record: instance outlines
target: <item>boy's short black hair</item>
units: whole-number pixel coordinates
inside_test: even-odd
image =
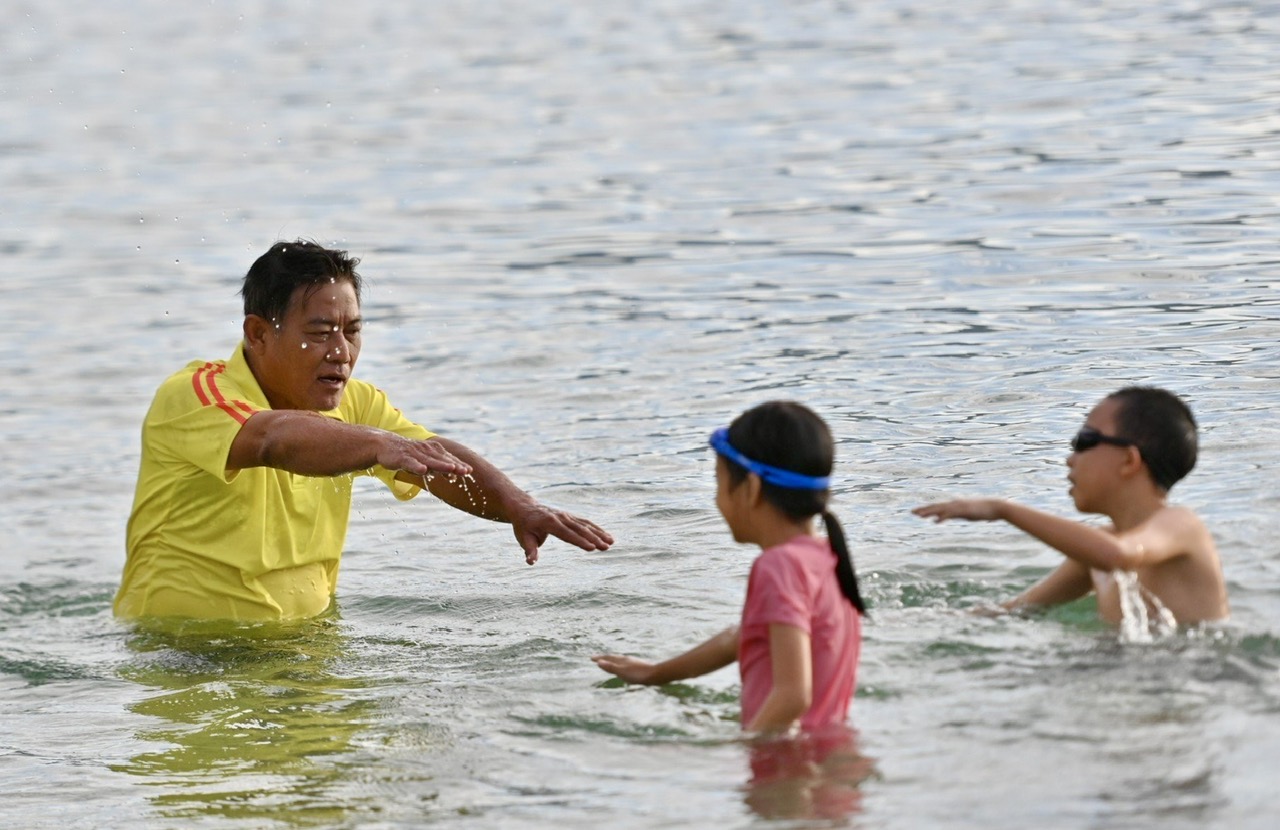
[[[1196,464],[1198,452],[1197,424],[1188,406],[1179,397],[1164,389],[1146,386],[1130,386],[1107,396],[1119,403],[1116,419],[1119,435],[1136,444],[1155,484],[1166,491],[1188,474]]]
[[[355,269],[360,259],[349,256],[346,251],[327,249],[314,242],[300,239],[293,242],[278,242],[256,260],[247,272],[240,292],[244,300],[244,315],[255,315],[276,323],[283,319],[296,289],[305,285],[316,286],[342,280],[352,283],[358,303],[360,299],[361,279]]]

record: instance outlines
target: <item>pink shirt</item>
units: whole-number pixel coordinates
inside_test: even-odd
[[[801,728],[807,731],[845,723],[854,691],[861,644],[861,617],[841,591],[835,572],[836,557],[827,539],[802,535],[764,551],[753,563],[741,622],[738,660],[742,686],[741,696],[742,722],[744,728],[756,716],[772,688],[772,668],[769,649],[769,623],[798,627],[809,635],[812,649],[812,704],[801,720]]]

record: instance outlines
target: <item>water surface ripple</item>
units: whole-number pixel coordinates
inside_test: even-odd
[[[10,0],[0,41],[0,250],[5,254],[8,347],[0,352],[0,518],[8,531],[0,568],[0,823],[7,827],[755,827],[759,826],[1269,828],[1275,820],[1274,761],[1280,746],[1280,571],[1272,523],[1277,511],[1280,180],[1280,8],[1271,2],[991,0],[651,2],[634,8],[586,3],[223,2],[193,7],[107,0],[75,10]],[[552,543],[535,569],[525,567],[505,528],[480,524],[434,503],[399,505],[371,487],[358,490],[336,613],[303,626],[261,629],[130,630],[110,617],[137,460],[138,425],[159,380],[190,359],[228,356],[239,331],[237,283],[250,261],[278,237],[342,244],[365,259],[367,334],[360,372],[429,426],[478,448],[543,498],[597,519],[620,539],[613,552],[587,556]],[[737,741],[737,682],[732,670],[656,691],[608,683],[587,657],[605,648],[657,656],[691,644],[735,619],[751,552],[733,545],[714,509],[706,434],[746,406],[781,395],[804,400],[829,418],[839,442],[837,502],[873,606],[853,719],[858,750],[838,780],[762,786],[758,752]],[[934,527],[909,516],[911,505],[945,494],[1002,494],[1065,513],[1065,444],[1096,397],[1129,382],[1167,385],[1188,397],[1203,427],[1201,464],[1175,495],[1203,512],[1223,552],[1234,609],[1232,626],[1147,646],[1121,645],[1085,601],[1037,618],[985,619],[966,611],[1017,592],[1057,563],[1056,554],[1002,527]]]

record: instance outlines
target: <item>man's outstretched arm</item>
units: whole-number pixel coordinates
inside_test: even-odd
[[[435,475],[425,476],[405,469],[396,476],[400,480],[428,488],[432,494],[454,507],[480,517],[510,524],[529,564],[537,562],[539,547],[550,535],[588,551],[605,550],[614,542],[612,536],[591,521],[542,504],[517,486],[497,468],[474,451],[455,441],[437,437],[431,441],[469,467],[470,475]]]
[[[414,440],[377,428],[340,422],[317,413],[299,410],[269,410],[258,412],[249,417],[232,442],[226,465],[228,471],[266,466],[302,475],[333,476],[367,469],[375,465],[423,476],[433,472],[462,475],[471,474],[471,466],[453,455],[438,439]]]

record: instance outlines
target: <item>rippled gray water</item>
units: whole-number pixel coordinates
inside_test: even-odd
[[[7,827],[737,827],[846,824],[882,828],[1272,828],[1277,811],[1274,760],[1280,751],[1280,571],[1276,558],[1280,306],[1274,241],[1280,231],[1280,4],[1259,2],[876,2],[433,3],[221,2],[183,6],[114,0],[76,6],[0,1],[0,226],[7,344],[0,352],[0,579],[0,823]],[[133,632],[111,618],[143,415],[158,381],[188,360],[229,355],[240,324],[235,290],[248,263],[278,237],[341,244],[364,258],[369,326],[360,371],[426,424],[480,449],[541,497],[599,520],[620,540],[613,552],[588,556],[553,543],[529,570],[506,532],[426,502],[401,506],[371,487],[358,493],[335,617],[292,630]],[[864,781],[835,795],[812,783],[776,793],[751,785],[750,750],[737,741],[734,671],[661,690],[614,687],[587,659],[604,648],[668,655],[736,617],[752,551],[733,545],[715,512],[705,435],[748,405],[778,396],[801,398],[827,416],[840,439],[839,506],[873,606],[854,717]],[[943,494],[1002,494],[1065,513],[1065,442],[1098,396],[1130,382],[1165,384],[1188,397],[1202,424],[1202,463],[1175,494],[1204,513],[1222,548],[1235,616],[1227,630],[1148,646],[1120,645],[1085,601],[1036,619],[983,619],[964,610],[1015,593],[1057,563],[1057,555],[1005,528],[924,524],[907,511]]]

